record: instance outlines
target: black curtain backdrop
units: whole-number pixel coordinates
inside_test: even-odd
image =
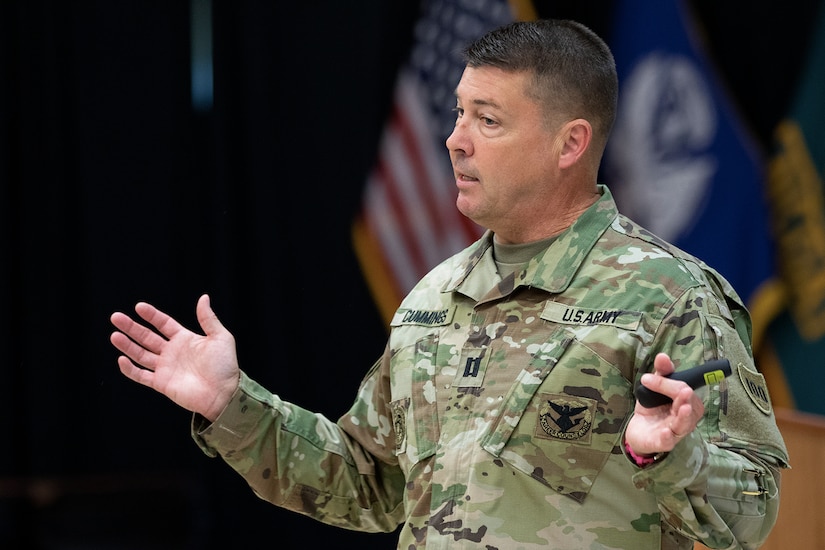
[[[350,230],[389,104],[395,72],[410,43],[418,1],[213,2],[214,109],[194,112],[190,100],[189,2],[164,0],[82,1],[21,0],[0,2],[0,347],[0,547],[14,549],[102,548],[221,548],[255,545],[284,548],[360,545],[372,548],[394,548],[395,535],[367,535],[335,529],[264,503],[222,461],[206,458],[189,438],[190,414],[159,395],[124,378],[117,369],[108,318],[114,310],[131,311],[136,300],[150,301],[195,329],[194,305],[201,292],[211,293],[214,310],[237,338],[241,366],[255,379],[288,400],[336,419],[349,406],[362,376],[383,348],[386,332],[363,281],[351,247]],[[817,1],[772,2],[693,0],[716,63],[759,140],[768,148],[772,129],[785,111]],[[611,2],[591,0],[560,8],[550,0],[535,3],[541,16],[576,18],[609,39]]]

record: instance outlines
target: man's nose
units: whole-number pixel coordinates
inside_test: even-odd
[[[454,152],[461,151],[468,155],[472,154],[472,144],[467,131],[467,125],[462,120],[458,120],[455,125],[452,132],[446,141],[446,146],[450,152]]]

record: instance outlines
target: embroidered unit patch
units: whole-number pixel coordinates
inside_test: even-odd
[[[547,439],[569,441],[576,441],[582,443],[589,443],[592,430],[592,426],[596,405],[596,401],[589,399],[559,394],[541,394],[541,404],[539,408],[536,432],[536,436]]]
[[[392,413],[393,428],[395,435],[395,441],[396,451],[400,453],[404,453],[406,446],[406,416],[410,401],[409,397],[390,404]]]

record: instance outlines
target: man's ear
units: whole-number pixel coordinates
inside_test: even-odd
[[[561,153],[559,159],[559,169],[565,169],[571,167],[582,157],[589,148],[593,135],[592,127],[588,121],[584,119],[574,119],[563,126],[559,134],[562,141]]]

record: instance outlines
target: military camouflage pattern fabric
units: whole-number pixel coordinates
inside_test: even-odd
[[[619,215],[608,189],[601,188],[602,198],[522,270],[502,280],[496,273],[490,234],[432,270],[405,299],[396,313],[386,351],[364,378],[352,408],[335,423],[283,401],[243,374],[238,394],[212,426],[196,419],[192,433],[207,454],[220,455],[266,500],[333,525],[367,531],[399,531],[398,549],[691,549],[695,539],[712,548],[757,548],[776,521],[779,499],[779,471],[789,464],[786,449],[776,426],[766,387],[751,358],[749,316],[737,295],[718,273]],[[634,408],[633,388],[660,350],[669,353],[680,370],[716,358],[729,358],[735,374],[698,390],[707,407],[697,429],[660,461],[642,470],[624,454],[623,433]]]

